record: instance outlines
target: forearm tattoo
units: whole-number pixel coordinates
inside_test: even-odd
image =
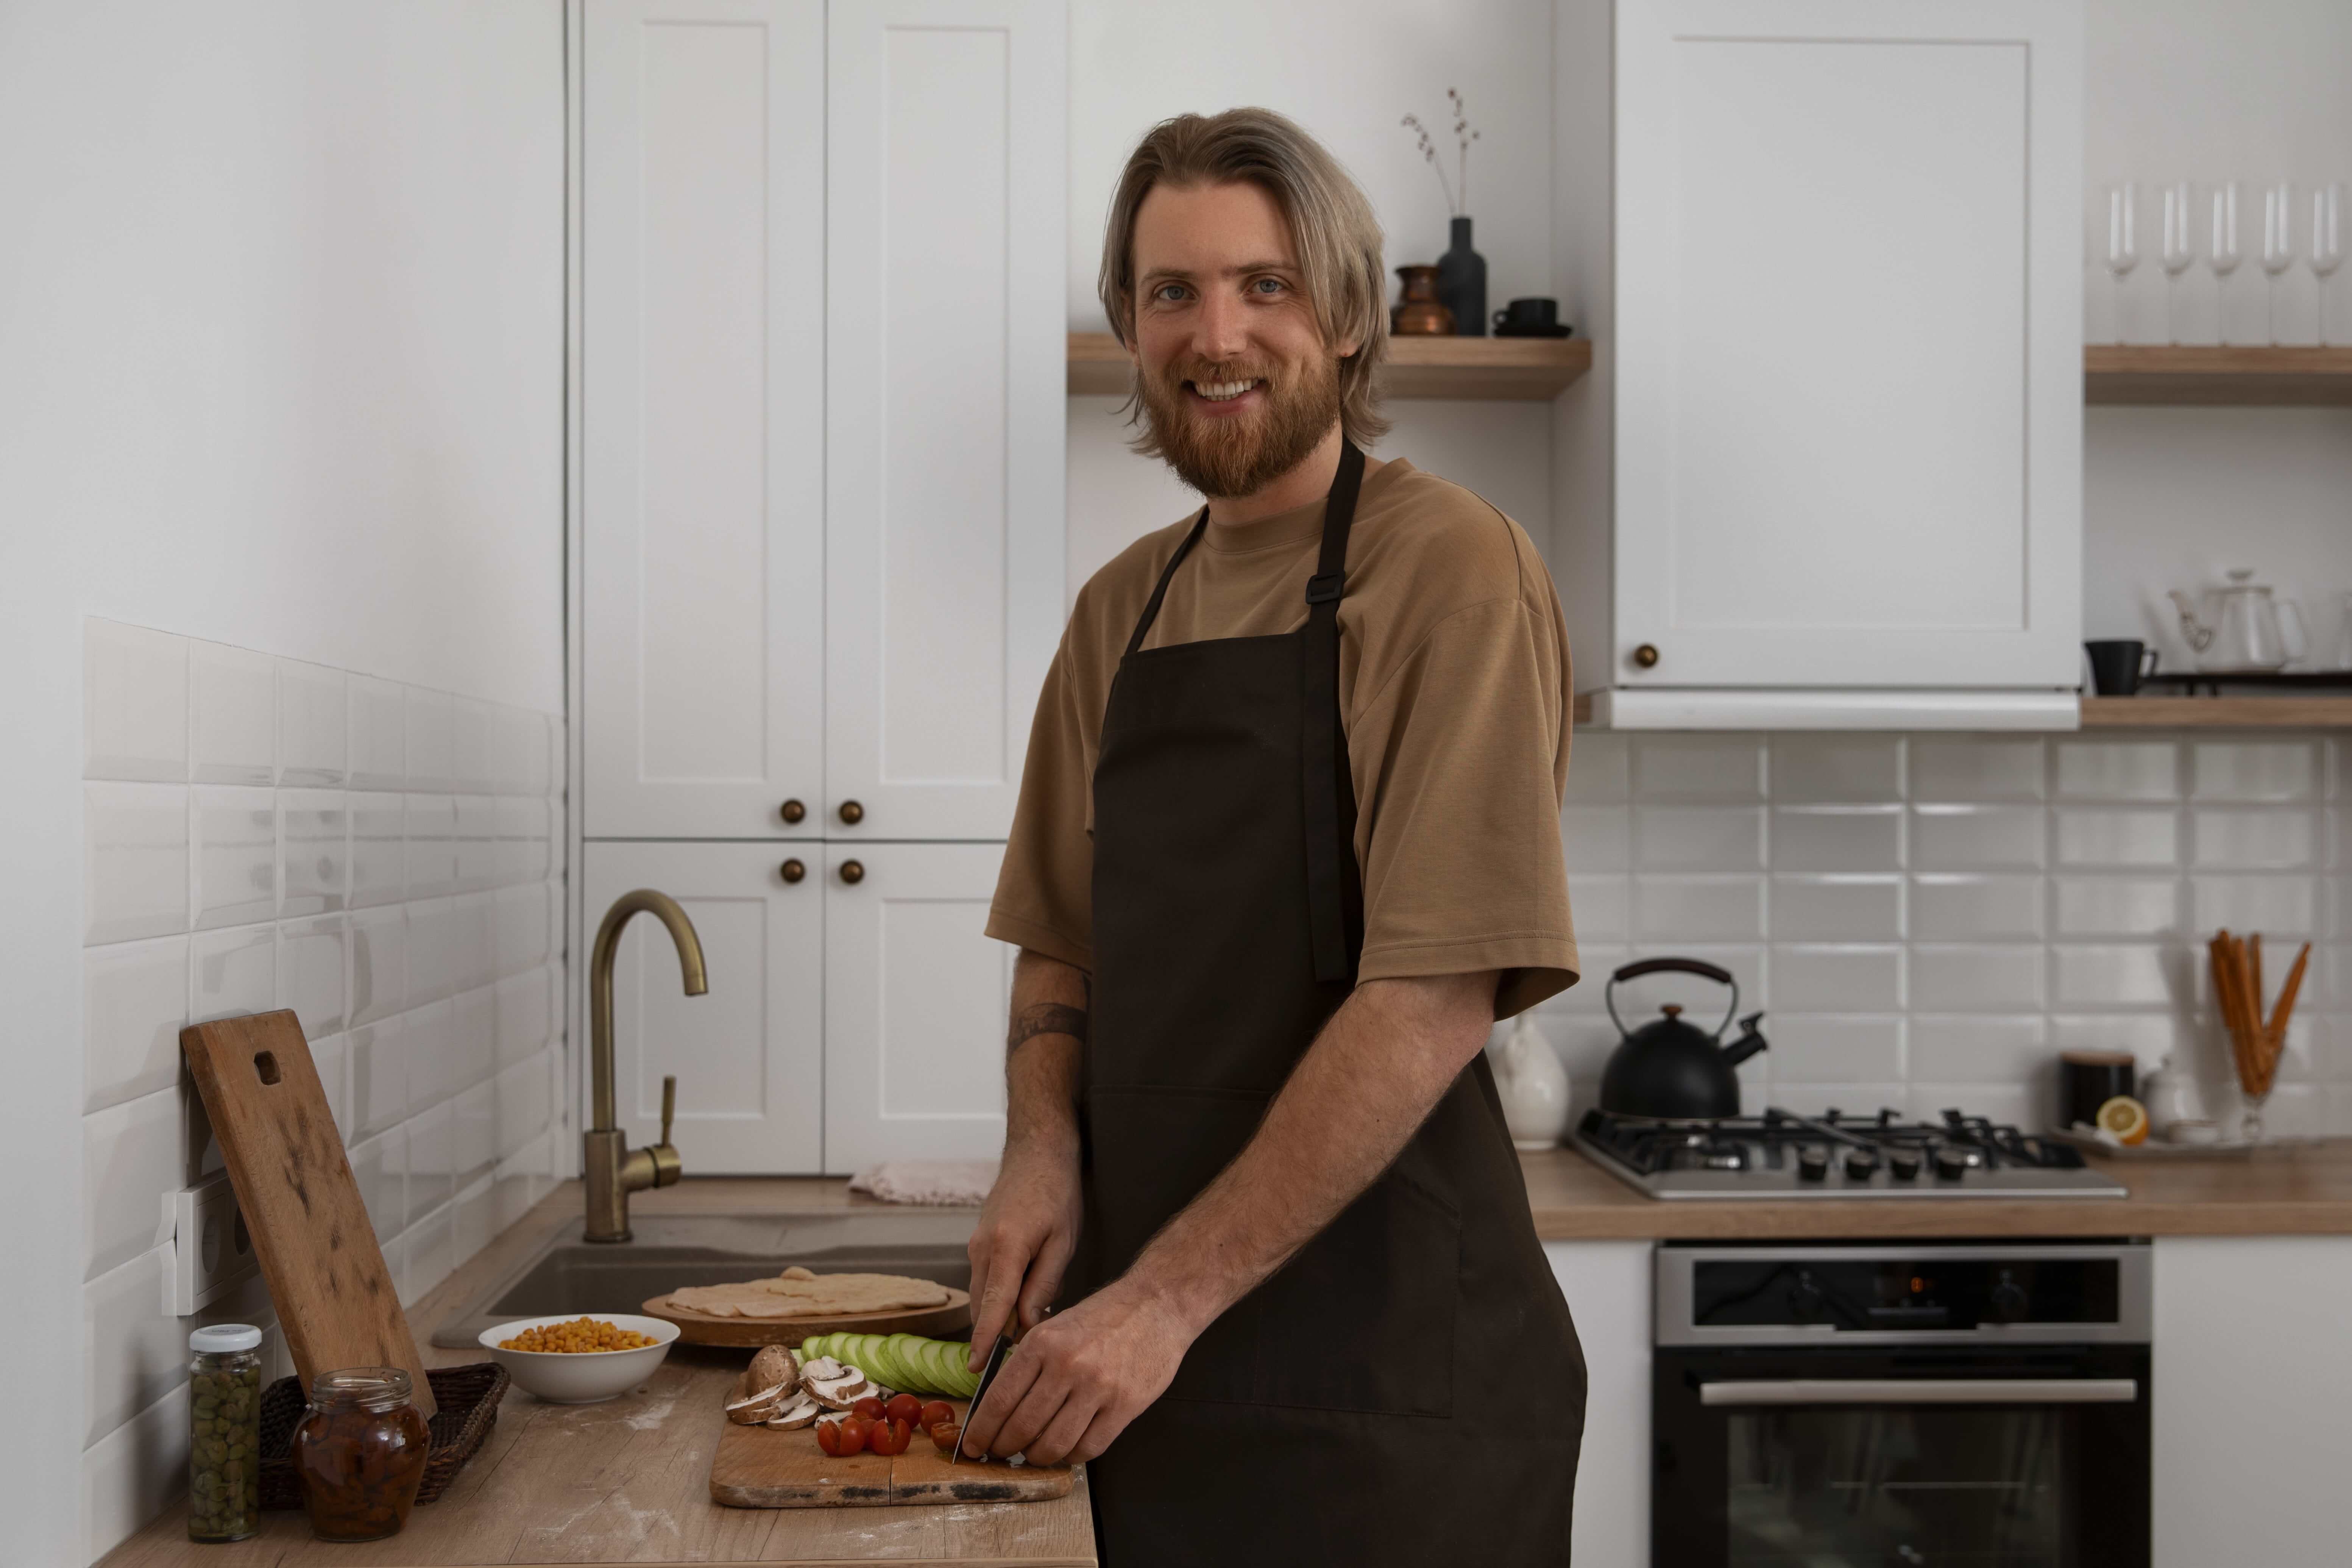
[[[1027,1007],[1013,1018],[1008,1037],[1008,1054],[1038,1035],[1057,1034],[1069,1037],[1083,1045],[1087,1041],[1089,1016],[1086,1009],[1063,1004],[1043,1003]]]

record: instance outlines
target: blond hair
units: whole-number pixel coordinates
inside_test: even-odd
[[[1132,349],[1135,302],[1134,230],[1144,198],[1160,183],[1181,187],[1248,181],[1266,191],[1285,216],[1298,254],[1305,287],[1326,343],[1355,341],[1358,349],[1339,362],[1337,372],[1343,434],[1359,447],[1369,447],[1391,427],[1377,411],[1376,372],[1388,354],[1388,321],[1381,232],[1368,200],[1339,163],[1303,129],[1283,115],[1261,108],[1238,108],[1213,116],[1188,114],[1163,121],[1144,135],[1126,163],[1114,196],[1106,229],[1097,292],[1120,343]],[[1131,418],[1141,412],[1139,374],[1129,405]]]

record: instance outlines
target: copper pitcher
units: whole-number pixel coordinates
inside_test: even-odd
[[[1391,311],[1391,332],[1400,335],[1450,335],[1455,331],[1455,320],[1450,309],[1439,300],[1437,293],[1438,268],[1433,265],[1408,265],[1395,268],[1402,282],[1402,300]]]

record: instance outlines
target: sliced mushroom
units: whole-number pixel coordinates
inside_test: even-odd
[[[769,1426],[784,1430],[795,1430],[813,1426],[824,1410],[806,1392],[794,1392],[765,1423]]]
[[[830,1410],[845,1411],[857,1400],[871,1394],[874,1386],[860,1369],[844,1364],[831,1357],[819,1357],[803,1366],[801,1385],[818,1404]]]
[[[791,1384],[781,1384],[730,1400],[726,1406],[726,1414],[731,1422],[747,1425],[760,1424],[771,1417],[791,1390]]]

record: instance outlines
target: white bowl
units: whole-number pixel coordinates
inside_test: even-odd
[[[584,1313],[618,1329],[648,1335],[657,1341],[654,1345],[622,1351],[579,1352],[526,1352],[500,1348],[499,1342],[530,1330],[575,1321],[583,1314],[569,1313],[518,1320],[484,1331],[478,1341],[497,1363],[506,1368],[514,1382],[546,1402],[574,1405],[609,1400],[647,1380],[663,1361],[680,1332],[678,1325],[651,1317],[619,1313]]]

